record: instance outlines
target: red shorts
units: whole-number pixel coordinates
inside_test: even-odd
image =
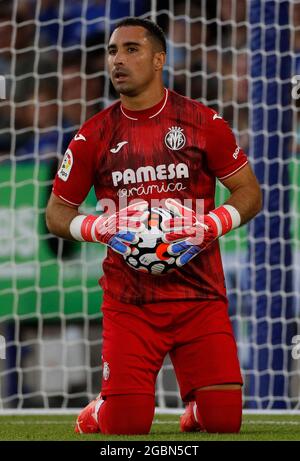
[[[193,391],[198,388],[211,385],[230,383],[243,383],[237,353],[236,344],[228,314],[228,304],[218,300],[211,300],[207,302],[164,302],[160,304],[150,304],[139,306],[119,302],[105,295],[102,307],[103,317],[103,347],[102,352],[103,368],[102,391],[103,396],[117,394],[154,394],[156,378],[167,353],[169,353],[176,375],[180,390],[181,396],[184,401],[193,400]]]

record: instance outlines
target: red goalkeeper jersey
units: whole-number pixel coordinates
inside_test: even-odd
[[[204,199],[204,212],[207,213],[215,207],[214,201],[216,178],[224,179],[234,174],[247,164],[247,156],[237,144],[228,124],[214,111],[200,103],[165,89],[165,97],[156,105],[144,111],[130,111],[124,108],[119,101],[97,114],[83,125],[70,143],[54,182],[53,192],[64,201],[80,206],[93,186],[97,199],[104,203],[108,199],[113,200],[118,208],[120,203],[120,199],[127,200],[127,206],[132,200],[143,199],[149,202],[153,199],[163,200],[170,197],[181,200]],[[225,282],[218,241],[214,241],[211,246],[183,267],[162,276],[151,275],[136,271],[128,266],[122,256],[109,249],[103,264],[104,275],[100,280],[101,287],[112,297],[121,301],[137,304],[177,300],[204,300],[226,297]]]

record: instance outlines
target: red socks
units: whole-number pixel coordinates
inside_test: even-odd
[[[240,430],[242,415],[242,392],[240,388],[235,390],[207,390],[197,391],[196,394],[197,411],[198,421],[202,428],[209,433],[236,433]]]
[[[154,415],[155,405],[155,401],[154,396],[146,394],[133,395],[132,393],[127,395],[115,395],[107,396],[104,402],[101,406],[98,415],[98,423],[102,434],[145,434],[149,433]]]
[[[154,395],[142,394],[137,395],[130,394],[126,395],[117,395],[107,396],[98,413],[98,423],[102,434],[145,434],[149,433],[154,415],[155,403]],[[242,392],[240,388],[235,390],[200,390],[196,392],[197,414],[199,423],[202,429],[209,433],[238,433],[241,425],[242,411]]]

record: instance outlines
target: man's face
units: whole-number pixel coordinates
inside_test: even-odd
[[[150,82],[154,79],[157,68],[157,60],[161,53],[155,53],[153,42],[147,37],[147,32],[143,27],[137,26],[126,26],[115,29],[111,37],[108,46],[108,65],[111,80],[117,92],[130,96],[135,96],[148,86]]]

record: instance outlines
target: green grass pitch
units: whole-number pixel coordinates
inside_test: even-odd
[[[147,441],[260,441],[300,441],[300,415],[244,415],[241,433],[236,435],[224,434],[186,433],[182,434],[179,430],[179,417],[172,415],[156,415],[154,419],[150,434],[142,436],[108,436],[100,434],[75,434],[73,430],[76,417],[72,415],[70,416],[45,415],[23,416],[0,416],[0,441],[113,441],[119,441],[123,440],[134,441],[140,440]]]

